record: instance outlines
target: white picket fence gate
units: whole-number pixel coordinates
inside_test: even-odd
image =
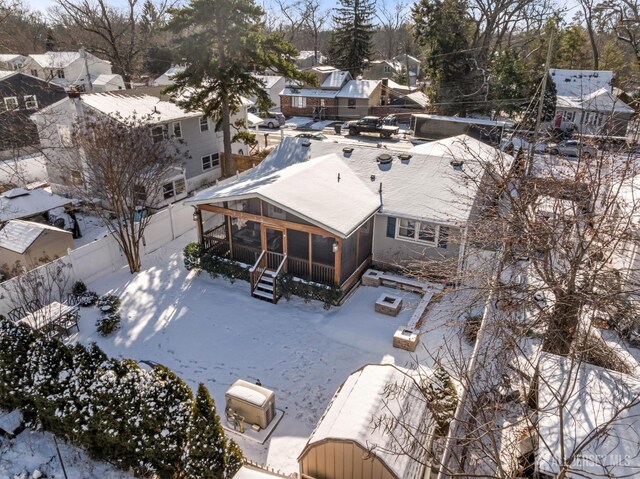
[[[78,280],[88,283],[127,265],[126,260],[118,244],[111,234],[108,235],[84,246],[68,251],[68,255],[41,266],[32,271],[46,276],[48,271],[63,264],[70,265],[68,287]],[[142,247],[142,262],[144,267],[144,256],[167,244],[182,235],[195,229],[195,223],[193,219],[193,207],[177,203],[171,205],[152,216],[145,230]],[[0,314],[6,316],[9,311],[17,306],[10,300],[10,292],[14,290],[16,278],[12,278],[0,284]]]

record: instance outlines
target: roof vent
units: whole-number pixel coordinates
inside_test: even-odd
[[[301,141],[301,146],[304,147],[310,147],[311,145],[312,144],[308,141],[303,141],[302,143]]]
[[[392,155],[391,155],[387,153],[383,153],[379,155],[378,154],[377,159],[378,163],[383,164],[389,164],[391,163],[393,159]]]
[[[411,159],[412,155],[407,153],[403,153],[398,156],[398,157],[401,161],[406,162],[407,162]]]
[[[354,148],[352,147],[345,147],[341,150],[346,154],[351,154],[354,150]]]
[[[452,159],[450,162],[450,163],[454,170],[456,170],[461,171],[463,168],[464,161],[457,159]]]

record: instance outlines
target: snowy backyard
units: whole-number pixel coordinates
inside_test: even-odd
[[[187,271],[183,266],[182,249],[192,239],[193,233],[188,233],[143,259],[143,272],[133,276],[124,268],[87,285],[100,294],[110,292],[122,298],[122,325],[119,331],[105,338],[96,333],[95,323],[98,313],[95,308],[81,308],[80,333],[71,337],[85,344],[95,342],[110,356],[158,362],[170,368],[194,388],[201,381],[209,388],[217,404],[219,414],[224,415],[224,393],[235,380],[258,381],[276,393],[276,408],[286,413],[264,445],[232,433],[248,458],[288,473],[297,471],[297,457],[336,390],[351,372],[368,363],[391,362],[400,365],[408,365],[417,354],[423,363],[431,363],[430,355],[442,344],[443,338],[458,333],[457,325],[448,323],[446,306],[442,301],[434,307],[443,313],[429,320],[422,341],[415,354],[391,347],[392,337],[397,329],[407,324],[420,299],[418,294],[393,290],[394,294],[403,296],[404,308],[396,318],[374,312],[374,303],[382,293],[391,289],[360,286],[342,307],[325,310],[320,302],[306,303],[298,298],[282,299],[275,305],[250,297],[248,283],[239,280],[233,284],[225,279]]]

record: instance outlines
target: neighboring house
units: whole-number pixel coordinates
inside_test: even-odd
[[[370,114],[373,107],[379,106],[381,102],[382,85],[380,81],[374,80],[350,80],[344,85],[336,95],[338,111],[337,116],[341,119],[356,119],[361,118]]]
[[[402,72],[406,65],[394,59],[390,60],[375,60],[368,63],[363,73],[363,77],[367,79],[374,80],[391,79]],[[407,73],[409,77],[409,82],[411,86],[416,85],[417,81],[417,75],[415,71],[407,70]]]
[[[64,257],[73,246],[72,233],[46,224],[17,220],[10,220],[0,230],[0,271],[6,276],[11,275],[11,271],[17,264],[30,270],[57,258]]]
[[[95,78],[92,82],[93,93],[98,93],[122,90],[126,89],[125,88],[125,84],[123,79],[121,75],[113,74],[101,74]]]
[[[0,70],[13,71],[20,71],[27,59],[25,56],[17,54],[0,54]]]
[[[152,82],[152,86],[166,86],[174,84],[173,78],[176,74],[184,72],[187,66],[181,65],[175,65],[170,67],[167,71],[157,78]]]
[[[128,118],[134,116],[149,118],[150,134],[159,141],[170,138],[181,142],[180,150],[183,154],[163,184],[163,196],[159,206],[163,206],[183,198],[190,192],[202,186],[213,182],[221,176],[221,154],[223,150],[222,133],[214,131],[215,122],[205,117],[198,111],[187,112],[171,102],[149,95],[106,93],[85,94],[77,98],[68,98],[49,107],[34,118],[38,125],[44,147],[49,149],[49,155],[56,155],[58,150],[64,151],[63,147],[70,137],[75,121],[87,111],[105,115],[112,118]],[[51,185],[55,192],[68,193],[68,181],[81,181],[82,175],[79,171],[76,178],[61,178],[53,164],[49,162],[48,167]],[[238,119],[246,118],[248,101],[245,100],[239,113],[232,117],[232,122]],[[233,144],[233,152],[238,154],[244,145]],[[55,124],[46,124],[46,117],[58,118]]]
[[[4,156],[9,155],[13,157],[20,150],[38,145],[39,139],[36,126],[30,118],[33,113],[67,97],[65,90],[59,86],[17,71],[10,72],[0,72],[0,123],[0,152],[7,152]]]
[[[467,227],[477,215],[476,197],[479,184],[486,180],[484,164],[513,161],[510,156],[469,137],[462,136],[427,144],[421,153],[407,154],[366,147],[349,147],[328,142],[307,142],[287,137],[261,164],[244,174],[199,193],[185,202],[196,207],[199,219],[199,240],[210,252],[251,266],[265,253],[269,259],[268,269],[275,272],[286,257],[285,270],[297,277],[347,290],[355,284],[364,270],[372,263],[386,269],[412,267],[418,262],[430,261],[436,275],[453,279],[461,274],[464,267]],[[448,260],[445,266],[439,267],[442,260]],[[252,293],[259,285],[252,284]]]
[[[635,112],[632,108],[614,96],[612,87],[613,71],[570,70],[550,69],[550,74],[556,86],[557,93],[556,114],[552,126],[565,130],[576,129],[578,133],[591,135],[626,136],[628,126]]]
[[[339,91],[333,90],[326,90],[318,88],[294,87],[286,87],[281,93],[280,98],[281,112],[286,116],[292,116],[315,117],[317,114],[321,119],[326,118],[337,118],[337,103],[336,96]]]
[[[63,207],[72,203],[72,200],[58,195],[42,189],[37,189],[15,188],[0,194],[0,223],[16,219],[29,219],[41,216],[44,213],[55,208]]]
[[[315,51],[300,51],[298,55],[295,60],[296,67],[301,70],[307,69],[319,65],[323,65],[326,59],[319,50],[317,53],[317,55]]]
[[[393,58],[394,61],[399,63],[407,68],[411,78],[414,79],[420,78],[422,74],[421,61],[415,57],[405,54],[401,54]]]
[[[640,440],[640,382],[635,377],[556,355],[544,354],[539,363],[537,429],[539,436],[535,462],[537,471],[543,479],[556,478],[561,472],[568,479],[607,477],[638,477],[640,473],[640,458],[637,451]]]
[[[327,77],[331,73],[339,71],[338,69],[332,66],[326,65],[317,66],[307,69],[307,72],[314,74],[318,80],[318,85],[321,85]]]
[[[23,70],[33,76],[51,81],[66,88],[76,87],[81,91],[92,92],[92,82],[102,75],[112,75],[111,63],[101,59],[87,52],[82,48],[76,52],[48,52],[44,54],[30,55],[24,65]],[[113,90],[118,90],[117,86]]]
[[[412,372],[391,364],[366,365],[351,374],[335,394],[313,432],[298,459],[301,478],[343,479],[421,479],[426,476],[425,471],[434,431],[435,423],[423,394],[419,388],[423,379],[411,377]],[[391,387],[398,394],[388,395]]]
[[[413,110],[426,110],[430,104],[430,101],[427,95],[420,91],[417,91],[404,95],[394,99],[390,103],[390,105],[397,106]]]
[[[270,99],[274,105],[272,109],[278,110],[281,108],[280,95],[286,87],[286,81],[283,76],[269,75],[254,75],[254,77],[260,80],[265,84],[264,88]],[[257,97],[249,98],[250,101],[255,102]]]
[[[348,71],[343,71],[337,70],[328,73],[324,78],[320,84],[320,88],[326,90],[339,90],[348,82],[353,79]]]

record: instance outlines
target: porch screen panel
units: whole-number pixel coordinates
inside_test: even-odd
[[[335,254],[333,251],[334,238],[316,234],[312,234],[312,280],[324,284],[334,284],[335,258]]]
[[[371,255],[372,251],[373,225],[373,218],[368,221],[361,227],[359,235],[358,258],[358,265],[362,264],[366,259],[367,257]]]
[[[309,238],[308,233],[290,229],[286,229],[287,239],[287,250],[288,262],[287,271],[297,277],[305,279],[309,279],[310,272],[309,257]]]
[[[350,237],[342,241],[341,263],[340,280],[341,284],[356,270],[357,266],[356,248],[357,246],[357,233],[353,233]]]

